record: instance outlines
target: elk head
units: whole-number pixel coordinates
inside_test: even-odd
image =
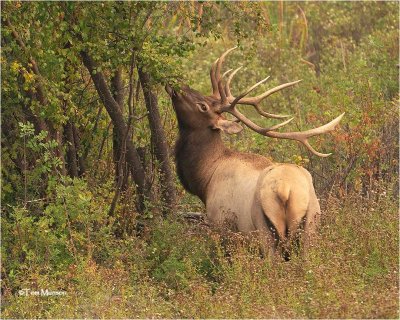
[[[281,132],[275,131],[293,120],[293,118],[286,120],[279,124],[265,128],[256,124],[249,119],[237,109],[237,105],[248,105],[253,106],[260,115],[268,118],[281,119],[289,118],[285,115],[279,115],[266,112],[260,107],[261,101],[276,92],[288,87],[296,85],[300,80],[283,84],[269,90],[260,95],[252,97],[247,97],[247,95],[260,85],[267,81],[269,77],[265,78],[237,96],[233,96],[230,89],[230,84],[234,76],[241,68],[241,66],[232,72],[232,68],[221,75],[222,66],[226,56],[237,47],[228,50],[219,57],[213,64],[210,71],[210,75],[213,93],[209,96],[205,96],[187,86],[182,87],[181,90],[175,90],[168,85],[166,86],[166,90],[170,96],[178,119],[178,123],[181,129],[189,129],[194,130],[207,128],[211,130],[221,130],[229,134],[241,132],[242,128],[239,122],[245,125],[252,130],[267,137],[295,140],[301,143],[305,146],[314,154],[321,157],[325,157],[331,155],[318,152],[311,146],[308,140],[311,137],[332,131],[337,126],[344,114],[342,114],[330,122],[320,127],[300,132]],[[236,121],[227,120],[222,113],[229,113],[235,117]]]
[[[194,90],[187,86],[183,87],[179,92],[167,85],[166,89],[171,97],[175,111],[177,115],[178,122],[180,129],[190,129],[192,130],[208,128],[211,130],[221,130],[229,134],[237,133],[244,129],[236,122],[225,119],[225,118],[220,111],[221,107],[220,99],[213,96],[204,96],[196,90]]]

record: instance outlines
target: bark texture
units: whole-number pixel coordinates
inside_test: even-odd
[[[111,92],[106,82],[104,74],[100,71],[96,70],[97,66],[87,51],[82,51],[81,54],[82,59],[85,66],[88,70],[99,96],[109,115],[113,124],[117,131],[118,135],[121,139],[126,136],[127,126],[125,122],[121,111],[118,104],[113,97]],[[138,197],[137,202],[137,207],[140,212],[143,212],[145,205],[145,199],[149,197],[150,195],[149,183],[147,182],[145,172],[141,163],[136,149],[132,141],[127,139],[126,144],[127,151],[126,152],[127,161],[128,161],[133,179],[137,187],[137,193]]]
[[[149,74],[148,74],[140,68],[138,68],[139,77],[144,96],[146,106],[148,113],[148,120],[150,125],[152,145],[153,145],[155,155],[160,164],[161,173],[160,177],[162,197],[165,204],[165,212],[174,208],[176,204],[176,191],[174,181],[174,177],[169,156],[169,150],[164,130],[161,121],[159,110],[157,97],[151,89],[151,83]]]
[[[117,128],[113,125],[113,157],[115,172],[115,181],[117,185],[122,190],[126,190],[128,185],[128,171],[126,159],[123,155],[126,151],[126,143],[123,142],[127,139],[129,139],[130,134],[128,131],[127,138],[119,136]],[[124,99],[125,93],[121,69],[118,69],[115,73],[111,80],[111,87],[113,96],[119,107],[121,113],[123,114],[124,110]]]

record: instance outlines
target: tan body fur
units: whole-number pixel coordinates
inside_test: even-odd
[[[300,229],[304,219],[304,232],[307,237],[306,246],[315,232],[315,228],[319,220],[320,208],[314,189],[311,176],[304,168],[289,164],[270,164],[266,166],[256,162],[235,157],[221,160],[213,176],[207,189],[206,204],[207,217],[213,224],[221,226],[232,225],[239,231],[246,233],[258,231],[264,242],[272,252],[278,239],[281,244],[286,243],[288,239],[293,238]],[[267,162],[261,156],[258,160],[255,156],[253,161]],[[273,227],[271,231],[269,221]]]

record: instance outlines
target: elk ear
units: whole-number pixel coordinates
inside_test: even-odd
[[[219,129],[229,134],[235,134],[241,132],[243,129],[243,127],[239,124],[236,122],[228,120],[221,118],[220,117],[217,121],[217,122],[214,127],[214,129]]]

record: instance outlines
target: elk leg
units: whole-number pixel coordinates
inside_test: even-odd
[[[252,221],[257,233],[260,243],[260,247],[263,257],[268,257],[271,261],[274,259],[278,245],[279,236],[277,234],[277,229],[268,218],[261,207],[255,202],[253,206],[252,213]]]
[[[305,225],[304,227],[303,246],[304,247],[303,252],[304,256],[306,257],[309,251],[311,246],[315,243],[317,235],[316,230],[320,222],[321,212],[319,202],[315,193],[314,187],[310,191],[310,199],[309,206],[307,210]]]

